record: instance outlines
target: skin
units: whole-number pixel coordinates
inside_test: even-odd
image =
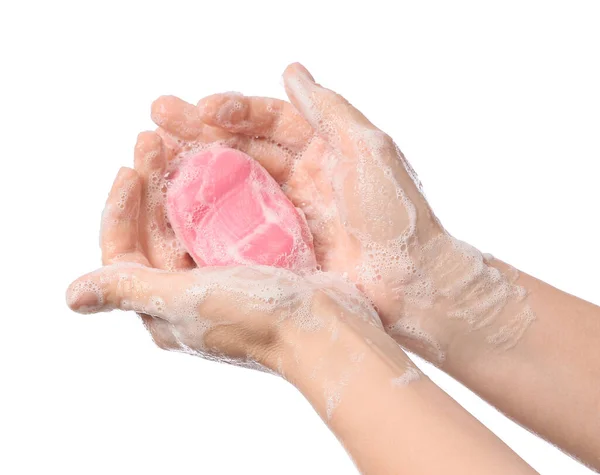
[[[136,146],[136,164],[138,171],[126,168],[120,170],[109,195],[102,221],[101,246],[105,266],[76,280],[67,291],[67,304],[79,313],[96,313],[115,309],[132,310],[140,313],[155,342],[164,349],[179,351],[272,372],[285,378],[300,390],[343,444],[362,473],[376,475],[406,473],[448,473],[530,474],[535,472],[504,444],[421,373],[384,329],[374,309],[358,290],[332,273],[320,273],[302,276],[287,270],[270,267],[205,267],[193,269],[165,270],[151,266],[150,245],[162,242],[156,233],[145,232],[144,223],[151,223],[157,214],[155,205],[142,207],[145,185],[144,172],[151,176],[157,159],[154,154],[140,154],[146,147]],[[159,143],[154,136],[143,134],[137,144],[149,138],[153,144]],[[166,256],[156,262],[172,262],[170,250]],[[150,168],[141,158],[151,156],[153,161]],[[169,237],[168,226],[163,231]]]
[[[436,364],[517,421],[595,469],[600,469],[600,344],[600,308],[562,292],[472,248],[458,245],[437,220],[422,193],[419,181],[392,139],[373,125],[340,95],[317,84],[305,68],[296,63],[288,67],[282,76],[290,102],[229,93],[213,95],[201,100],[196,107],[172,96],[159,98],[152,106],[152,114],[169,158],[184,154],[199,144],[219,141],[248,153],[262,164],[281,185],[290,200],[306,215],[314,240],[317,260],[323,270],[345,276],[356,283],[377,309],[383,325],[398,343]],[[408,261],[417,264],[416,274],[408,273],[405,267],[377,268],[369,249],[388,249],[392,240],[409,233]],[[422,283],[433,284],[438,291],[427,305],[410,297],[412,288]],[[488,313],[484,306],[501,290],[507,296]],[[372,193],[361,191],[361,183],[368,183]],[[470,283],[460,288],[454,283],[465,279]],[[396,190],[401,190],[404,201],[396,199]],[[461,312],[468,318],[455,318]]]

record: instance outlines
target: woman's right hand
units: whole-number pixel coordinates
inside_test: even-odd
[[[197,108],[174,97],[162,97],[153,103],[152,114],[171,156],[186,153],[197,145],[216,140],[240,149],[257,159],[281,185],[290,200],[305,213],[313,237],[317,260],[323,270],[343,275],[361,288],[375,306],[388,332],[405,346],[437,364],[442,364],[450,347],[460,345],[461,336],[479,329],[483,346],[508,348],[515,344],[534,318],[526,302],[526,292],[515,283],[516,275],[498,261],[491,262],[473,247],[454,238],[442,227],[427,203],[416,175],[391,138],[376,127],[340,95],[317,84],[305,68],[294,63],[285,70],[283,80],[291,104],[275,99],[243,96],[236,93],[215,94],[200,101]]]

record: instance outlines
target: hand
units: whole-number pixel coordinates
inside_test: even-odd
[[[304,212],[313,235],[317,259],[323,270],[343,274],[356,283],[376,306],[387,329],[398,341],[437,364],[443,363],[448,349],[459,335],[481,329],[484,343],[504,349],[514,345],[534,318],[525,301],[526,292],[514,283],[516,276],[498,262],[489,263],[479,251],[449,235],[430,209],[415,173],[390,137],[379,130],[341,96],[318,85],[304,67],[295,63],[285,70],[284,83],[291,104],[274,99],[247,97],[234,93],[217,94],[201,100],[197,108],[173,97],[160,98],[153,104],[152,115],[162,135],[170,139],[172,155],[185,154],[197,144],[218,140],[244,151],[259,161],[281,185],[291,201]]]
[[[81,313],[95,313],[114,309],[133,310],[141,314],[155,342],[164,349],[182,351],[247,366],[266,368],[281,373],[298,359],[295,341],[297,334],[334,331],[336,321],[357,320],[381,331],[381,324],[375,312],[363,296],[356,289],[330,274],[322,273],[301,277],[287,270],[261,266],[253,267],[210,267],[173,271],[151,268],[151,258],[162,265],[186,261],[170,260],[172,255],[180,258],[184,254],[159,245],[168,239],[168,226],[159,227],[160,232],[147,232],[142,223],[160,222],[162,201],[153,201],[146,195],[146,207],[139,207],[144,202],[143,189],[152,190],[161,182],[152,178],[157,170],[164,170],[155,151],[161,150],[161,138],[152,134],[142,134],[136,147],[136,165],[142,173],[126,168],[121,169],[112,187],[103,216],[101,239],[105,267],[81,277],[71,284],[67,292],[67,302],[72,309]],[[145,170],[151,170],[149,182],[145,185],[142,176]],[[150,223],[150,231],[157,229]]]

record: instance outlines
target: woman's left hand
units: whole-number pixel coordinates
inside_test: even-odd
[[[133,310],[139,313],[156,344],[163,349],[182,351],[245,365],[266,367],[274,371],[283,372],[284,351],[295,347],[294,340],[299,333],[334,332],[338,323],[357,320],[378,331],[382,326],[374,310],[358,290],[331,274],[323,273],[301,276],[287,270],[264,266],[248,267],[196,267],[177,241],[167,221],[164,206],[164,176],[167,163],[161,138],[154,132],[140,134],[135,152],[136,169],[121,168],[108,197],[102,220],[101,237],[102,258],[105,266],[76,280],[67,290],[67,302],[72,309],[81,313],[95,313],[114,309]]]

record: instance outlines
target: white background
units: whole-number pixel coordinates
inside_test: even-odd
[[[319,82],[344,94],[375,123],[394,137],[420,175],[433,208],[451,233],[579,297],[599,303],[598,270],[600,264],[598,215],[600,158],[600,18],[596,1],[533,2],[414,2],[370,1],[180,2],[3,2],[0,11],[0,123],[4,176],[0,187],[2,212],[2,340],[0,344],[0,473],[131,474],[197,473],[202,474],[356,474],[349,458],[300,394],[280,378],[156,350],[134,314],[75,315],[64,305],[64,292],[71,279],[99,265],[98,233],[100,212],[113,178],[121,165],[131,165],[136,132],[150,128],[149,103],[160,94],[176,94],[192,102],[210,93],[237,89],[247,94],[283,97],[279,76],[288,62],[303,61]],[[451,379],[423,363],[426,372],[542,474],[587,474],[588,470],[502,416]]]

